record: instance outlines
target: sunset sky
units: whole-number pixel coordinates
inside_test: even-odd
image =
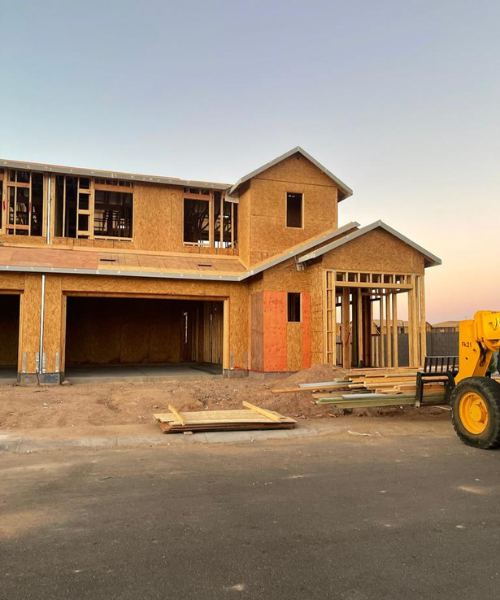
[[[500,2],[496,0],[353,0],[295,1],[252,0],[112,1],[0,0],[0,20],[2,24],[0,103],[0,156],[5,158],[230,182],[298,144],[354,189],[354,195],[340,205],[340,224],[354,219],[364,225],[380,218],[441,258],[444,265],[427,270],[427,318],[431,322],[469,317],[478,309],[500,309]]]

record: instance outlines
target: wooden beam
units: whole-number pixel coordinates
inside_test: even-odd
[[[359,288],[356,293],[357,301],[357,334],[358,366],[363,359],[364,353],[363,340],[363,321],[362,298],[362,292]]]
[[[281,420],[281,416],[276,414],[275,413],[254,405],[246,401],[241,402],[245,407],[270,419],[273,421],[278,422]]]
[[[168,407],[171,412],[181,424],[183,426],[187,425],[185,420],[182,416],[173,406],[169,404]]]
[[[349,288],[344,288],[342,291],[342,366],[345,368],[351,368],[350,336],[350,293]]]
[[[395,284],[373,283],[356,282],[340,281],[336,282],[337,287],[359,288],[366,289],[376,289],[380,290],[385,289],[399,289],[404,290],[411,289],[411,284]]]
[[[224,370],[230,370],[230,301],[228,297],[223,303],[223,359],[222,361]]]
[[[387,357],[387,361],[386,367],[393,367],[392,354],[392,330],[391,307],[391,299],[390,295],[387,295],[385,300],[386,318],[386,337]]]
[[[380,319],[379,318],[380,324],[380,367],[387,367],[386,360],[385,344],[384,327],[384,301],[385,297],[382,295],[380,298],[380,305],[379,309]]]
[[[419,287],[420,295],[419,293],[420,311],[420,334],[421,338],[420,349],[420,365],[418,366],[423,366],[426,354],[427,354],[426,333],[427,333],[426,326],[425,296],[425,276],[419,276]]]
[[[398,330],[397,307],[397,294],[392,294],[392,325],[393,341],[392,345],[393,351],[393,367],[399,367],[398,344]]]

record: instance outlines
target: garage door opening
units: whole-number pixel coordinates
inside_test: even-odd
[[[19,333],[20,295],[0,294],[0,378],[9,380],[17,378],[19,343]]]
[[[99,376],[151,376],[166,377],[188,375],[220,375],[222,371],[223,345],[223,302],[190,300],[94,297],[67,297],[67,310],[65,373],[71,376],[90,374]]]

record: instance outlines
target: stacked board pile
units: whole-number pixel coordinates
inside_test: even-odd
[[[244,401],[243,405],[248,409],[234,410],[211,410],[187,412],[180,412],[170,405],[169,407],[170,413],[154,414],[154,418],[158,421],[161,429],[165,433],[219,431],[246,430],[275,429],[289,429],[294,428],[296,423],[294,419],[283,416],[276,412],[261,408]]]
[[[271,390],[275,393],[288,393],[307,392],[311,393],[317,404],[327,404],[334,408],[361,408],[412,405],[416,403],[416,374],[418,370],[414,368],[389,368],[387,369],[351,369],[347,371],[340,377],[328,382],[304,383],[294,388]],[[445,396],[444,382],[431,382],[424,387],[423,404],[429,405],[443,404]]]

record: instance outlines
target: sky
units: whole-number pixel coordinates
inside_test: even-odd
[[[295,146],[301,146],[354,190],[354,195],[339,205],[339,224],[354,220],[364,225],[381,219],[442,259],[444,265],[426,270],[427,321],[434,322],[471,317],[477,309],[500,309],[500,2],[496,0],[252,0],[140,0],[63,0],[0,0],[1,63],[0,90],[0,157],[230,183]]]

